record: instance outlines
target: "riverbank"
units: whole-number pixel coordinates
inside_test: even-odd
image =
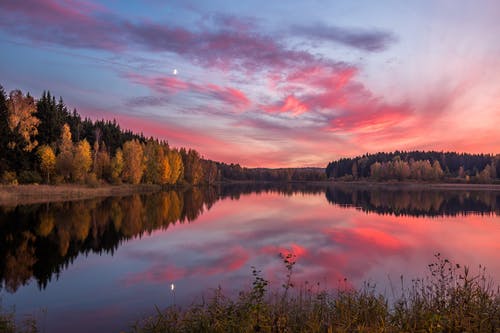
[[[500,184],[457,183],[448,183],[444,182],[436,183],[432,182],[386,181],[382,182],[366,180],[348,181],[325,180],[321,181],[250,181],[245,180],[241,181],[226,181],[218,182],[214,185],[241,185],[264,184],[291,185],[303,185],[303,184],[329,187],[333,186],[344,187],[352,187],[358,189],[372,189],[395,190],[444,190],[467,191],[500,191]]]
[[[31,204],[53,202],[76,200],[87,199],[99,197],[119,196],[123,196],[135,194],[143,194],[152,193],[160,191],[162,187],[159,185],[144,184],[132,185],[127,184],[119,185],[104,185],[94,188],[83,185],[67,184],[69,185],[0,185],[0,205],[7,206],[13,206],[21,204]]]
[[[226,289],[220,286],[205,301],[184,307],[173,305],[161,310],[157,305],[150,315],[138,319],[133,323],[123,323],[123,327],[129,327],[128,332],[135,333],[194,332],[388,332],[500,332],[500,290],[496,281],[492,281],[480,264],[479,271],[452,262],[437,253],[433,263],[428,264],[428,277],[408,280],[401,276],[400,286],[392,290],[390,294],[376,292],[376,285],[366,282],[361,288],[355,288],[345,279],[336,290],[327,290],[319,283],[302,283],[297,286],[293,281],[293,269],[296,258],[292,255],[282,256],[286,269],[282,288],[271,288],[271,281],[267,280],[258,269],[252,268],[253,281],[249,287],[239,292],[237,299],[224,293]],[[0,331],[10,333],[40,331],[41,320],[35,316],[25,316],[23,322],[16,322],[14,310],[3,309],[0,302]]]
[[[163,189],[162,185],[145,184],[129,185],[131,184],[113,185],[102,185],[94,188],[83,185],[69,184],[63,185],[0,185],[0,205],[7,206],[53,202],[87,199],[98,197],[121,196],[136,194],[144,194],[157,192]],[[500,184],[438,183],[400,182],[347,181],[309,181],[273,182],[237,181],[220,182],[213,185],[218,186],[244,185],[263,184],[276,184],[277,186],[290,185],[309,185],[321,187],[334,187],[375,190],[402,191],[400,190],[411,191],[431,190],[442,191],[500,191]]]
[[[154,332],[312,332],[450,332],[497,332],[500,328],[500,293],[496,283],[489,283],[484,270],[480,271],[479,275],[471,274],[469,268],[453,263],[437,254],[436,261],[428,266],[430,275],[426,278],[411,280],[409,286],[401,276],[401,290],[392,292],[392,297],[376,292],[375,286],[367,282],[361,289],[352,288],[346,281],[335,291],[329,291],[321,288],[319,283],[310,285],[295,286],[292,280],[292,273],[295,257],[288,255],[284,259],[287,270],[282,289],[275,292],[270,292],[269,283],[254,267],[253,272],[254,280],[250,289],[240,292],[237,300],[224,295],[222,288],[216,289],[213,296],[206,302],[183,308],[172,306],[162,311],[157,308],[155,314],[138,321],[133,327],[133,333]]]
[[[371,189],[398,190],[444,190],[467,191],[500,191],[500,184],[488,184],[466,183],[443,183],[421,182],[399,182],[395,181],[391,182],[382,182],[359,180],[361,181],[333,181],[317,182],[320,183],[327,184],[331,186],[352,186],[357,188],[361,187]]]

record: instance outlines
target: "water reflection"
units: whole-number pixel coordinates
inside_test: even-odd
[[[438,191],[369,190],[349,187],[326,187],[305,183],[292,185],[261,184],[257,185],[243,184],[222,187],[194,188],[182,191],[168,191],[145,196],[138,195],[101,199],[0,208],[0,283],[7,291],[14,292],[34,277],[41,290],[80,254],[97,253],[113,253],[123,241],[167,228],[173,224],[194,221],[205,211],[211,208],[218,199],[229,198],[237,201],[241,195],[253,193],[279,193],[283,195],[308,194],[325,195],[329,203],[340,206],[353,206],[365,212],[419,217],[432,216],[453,216],[471,214],[500,214],[500,192]],[[380,251],[392,250],[402,252],[404,244],[400,244],[389,235],[382,234],[380,230],[357,229],[338,231],[330,235],[330,240],[338,244],[346,243],[358,247],[362,244],[367,244],[366,238],[375,239]],[[235,255],[211,263],[211,270],[238,268],[248,255],[238,248],[233,248]],[[259,249],[268,253],[278,253],[280,249],[276,248]],[[171,269],[169,276],[180,275],[179,269]],[[264,238],[268,235],[252,235],[255,240]],[[278,235],[287,234],[282,230],[273,230]],[[143,277],[139,276],[129,277],[129,282]],[[208,272],[199,271],[198,266],[196,274]],[[300,253],[300,248],[295,248],[295,252]],[[256,233],[264,231],[259,228]]]
[[[208,189],[202,190],[194,188],[184,191],[169,191],[146,196],[135,195],[127,197],[118,197],[80,201],[0,208],[0,282],[7,291],[14,292],[29,281],[31,277],[35,278],[40,288],[45,288],[54,275],[58,276],[62,269],[72,262],[79,254],[108,252],[113,253],[124,240],[150,233],[155,230],[168,228],[169,224],[194,220],[214,203],[216,199],[215,191]]]
[[[464,191],[448,190],[444,191],[434,190],[409,190],[380,188],[370,189],[362,189],[355,187],[342,186],[340,187],[330,187],[326,189],[326,197],[329,202],[333,204],[348,206],[353,206],[365,212],[373,212],[379,214],[387,214],[399,216],[414,216],[418,217],[433,216],[453,216],[471,214],[491,214],[500,215],[500,192],[496,191]]]
[[[293,278],[297,283],[320,282],[322,286],[335,287],[347,277],[350,284],[356,285],[366,280],[386,283],[389,275],[396,281],[402,272],[409,277],[419,276],[437,251],[463,264],[484,264],[498,281],[500,270],[498,237],[500,233],[499,192],[433,191],[413,191],[409,192],[357,189],[350,187],[326,187],[312,184],[284,185],[260,184],[191,189],[133,196],[0,208],[0,281],[2,285],[2,302],[15,306],[20,315],[44,308],[48,309],[47,332],[104,332],[125,330],[131,321],[151,311],[154,305],[165,306],[173,303],[171,287],[174,283],[177,304],[192,304],[204,293],[220,284],[229,292],[244,288],[251,283],[251,265],[261,269],[271,284],[279,288],[285,273],[277,253],[293,252],[298,258]]]

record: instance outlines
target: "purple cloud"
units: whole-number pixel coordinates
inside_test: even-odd
[[[36,42],[47,42],[74,48],[82,48],[103,49],[111,51],[125,50],[125,44],[121,40],[116,19],[106,12],[103,7],[76,0],[65,1],[51,0],[25,0],[21,1],[11,0],[0,1],[0,27],[13,34],[26,37]],[[106,20],[98,15],[106,15]]]
[[[312,26],[296,26],[292,28],[292,32],[300,36],[321,41],[328,41],[344,45],[364,51],[373,52],[384,51],[393,43],[398,39],[391,33],[377,30],[370,31],[363,29],[344,28],[333,26],[329,26],[321,24],[317,24]]]
[[[128,106],[135,107],[139,107],[150,106],[154,107],[161,106],[168,104],[169,100],[168,98],[161,96],[163,97],[153,96],[136,96],[138,97],[133,97],[128,99],[125,104]]]
[[[212,20],[213,27],[196,30],[144,21],[130,21],[109,12],[104,7],[92,6],[77,0],[66,1],[50,0],[28,0],[22,1],[6,0],[0,2],[0,27],[14,35],[30,39],[36,42],[46,42],[73,48],[84,48],[120,52],[136,47],[153,52],[171,52],[182,56],[196,64],[223,69],[237,69],[251,74],[263,70],[281,71],[289,68],[312,63],[334,64],[306,51],[289,49],[275,37],[257,32],[249,20],[241,20],[227,16],[217,16]]]
[[[191,82],[184,81],[175,77],[162,76],[150,77],[135,73],[130,73],[125,76],[132,82],[143,85],[156,92],[169,95],[182,91],[186,91],[197,94],[202,97],[218,100],[231,106],[237,109],[247,107],[251,102],[243,92],[237,89],[230,87],[224,87],[214,84],[198,84]],[[152,102],[157,102],[154,98]],[[147,105],[148,100],[145,100]]]

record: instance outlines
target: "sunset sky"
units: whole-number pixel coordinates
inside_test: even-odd
[[[26,0],[0,0],[0,82],[6,91],[18,88],[37,97],[47,88],[57,96],[63,96],[67,105],[92,118],[117,119],[122,127],[167,140],[173,146],[195,148],[206,158],[253,167],[324,166],[332,159],[369,152],[416,149],[500,153],[500,1],[319,1],[172,1],[156,0],[134,1]]]

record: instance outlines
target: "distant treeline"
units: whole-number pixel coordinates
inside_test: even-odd
[[[44,92],[38,100],[18,90],[11,91],[8,96],[0,85],[0,183],[6,184],[29,183],[84,183],[96,186],[102,183],[146,183],[175,185],[176,184],[210,184],[225,180],[251,181],[325,180],[324,168],[255,169],[244,168],[237,164],[228,164],[204,159],[197,150],[182,148],[178,149],[170,147],[167,141],[163,141],[127,130],[123,130],[116,121],[83,119],[74,108],[71,113],[62,98],[57,99],[49,92]]]
[[[392,180],[444,181],[463,182],[473,182],[484,183],[499,182],[500,172],[500,155],[458,153],[454,152],[420,151],[397,151],[390,153],[367,154],[353,158],[343,158],[329,163],[326,169],[328,179],[356,180],[361,179],[371,179],[379,181]]]

